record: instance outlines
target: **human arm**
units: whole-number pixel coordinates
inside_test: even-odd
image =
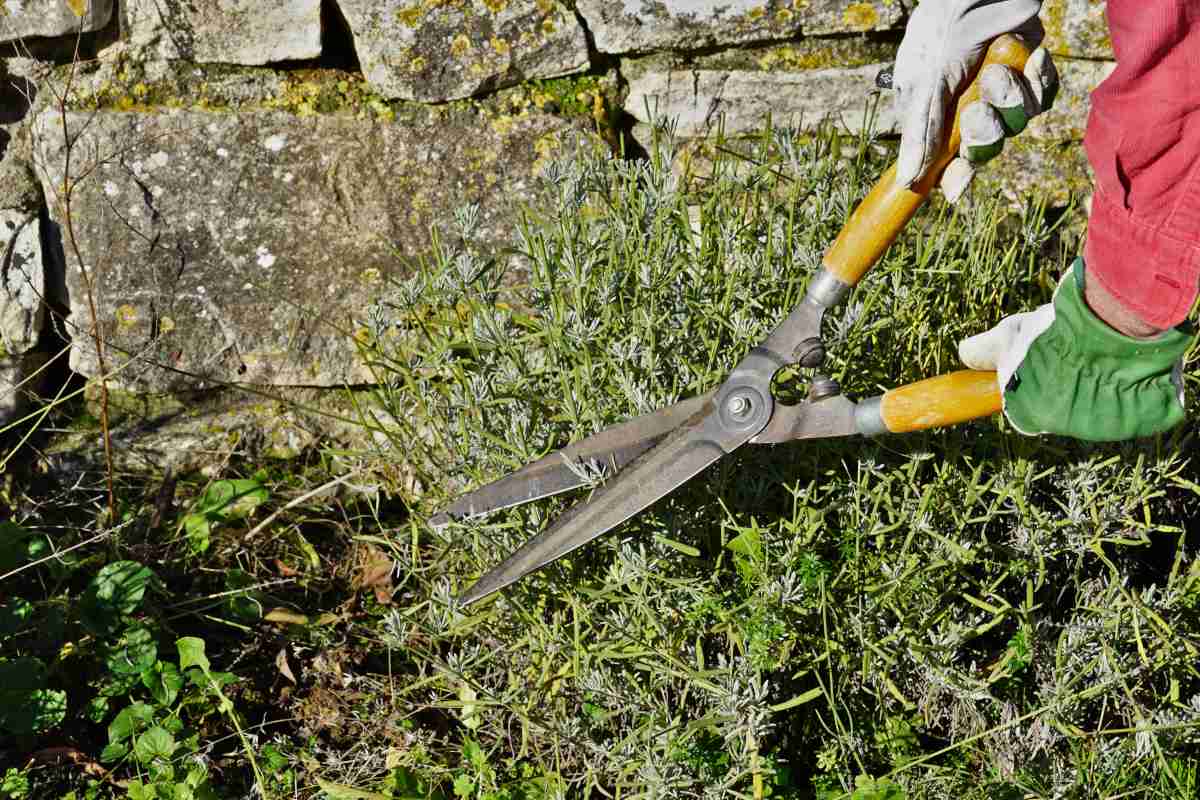
[[[1019,430],[1030,433],[1053,432],[1089,439],[1125,439],[1168,430],[1184,417],[1182,357],[1193,337],[1179,326],[1194,303],[1200,281],[1200,61],[1200,17],[1190,0],[1168,0],[1149,5],[1131,0],[1110,0],[1106,11],[1118,66],[1092,94],[1085,146],[1096,179],[1083,258],[1079,267],[1082,313],[1072,315],[1074,328],[1058,316],[1062,287],[1053,303],[1005,320],[993,330],[962,342],[959,354],[968,366],[1000,369],[1007,416]],[[1093,400],[1063,403],[1078,389]],[[1094,401],[1109,410],[1097,415]],[[1062,333],[1077,328],[1075,339]]]

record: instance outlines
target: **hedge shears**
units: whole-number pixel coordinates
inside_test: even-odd
[[[820,329],[825,312],[839,304],[886,250],[929,195],[960,146],[959,113],[980,96],[977,76],[959,99],[953,128],[930,172],[913,187],[895,185],[895,165],[889,168],[853,213],[824,257],[801,302],[758,347],[752,348],[716,390],[610,428],[547,455],[517,471],[461,497],[429,519],[432,526],[439,527],[590,484],[599,470],[609,476],[602,485],[478,580],[459,599],[464,606],[479,601],[564,556],[634,516],[742,445],[908,432],[950,425],[997,413],[1002,406],[995,372],[963,370],[919,381],[858,402],[846,398],[834,380],[819,374],[812,380],[806,400],[789,406],[772,394],[772,380],[779,370],[794,365],[819,370],[826,356]],[[1030,52],[1017,38],[1005,34],[991,44],[982,65],[1000,63],[1021,70]]]

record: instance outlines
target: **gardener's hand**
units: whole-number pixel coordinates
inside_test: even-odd
[[[1183,356],[1193,336],[1181,326],[1147,338],[1127,336],[1097,317],[1085,299],[1085,274],[1083,260],[1079,259],[1061,280],[1052,302],[1035,310],[1010,316],[991,330],[960,342],[959,357],[971,369],[996,370],[1003,395],[1004,413],[1013,426],[1023,434],[1055,433],[1093,441],[1113,441],[1152,435],[1170,429],[1184,419],[1184,396],[1181,369]]]
[[[1045,33],[1037,16],[1042,0],[923,0],[913,12],[898,52],[891,84],[899,91],[897,106],[901,111],[901,140],[896,181],[909,186],[925,175],[943,142],[954,111],[954,99],[965,89],[992,40],[1005,33],[1014,33],[1032,47],[1039,45]],[[944,171],[940,184],[950,203],[957,200],[969,184],[976,167],[999,154],[1005,137],[1019,133],[1031,117],[1050,108],[1058,88],[1058,74],[1045,48],[1036,47],[1022,72],[997,64],[987,66],[981,74],[982,99],[965,107],[960,119],[962,142],[959,154]]]

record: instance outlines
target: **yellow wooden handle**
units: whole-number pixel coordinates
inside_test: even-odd
[[[825,268],[843,283],[854,286],[890,245],[937,184],[945,168],[958,152],[961,141],[959,115],[968,104],[980,99],[979,73],[959,99],[950,135],[926,176],[911,188],[896,185],[894,163],[885,173],[856,209],[825,256],[823,262]],[[1006,34],[993,40],[980,67],[997,62],[1021,70],[1030,53],[1024,44],[1014,36]]]
[[[956,424],[965,421],[998,413],[1002,407],[1001,393],[995,372],[987,371],[961,370],[920,381],[890,390],[880,399],[880,414],[887,429],[895,434]]]

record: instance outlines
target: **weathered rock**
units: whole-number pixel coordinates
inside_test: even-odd
[[[1055,55],[1089,59],[1113,59],[1114,55],[1105,17],[1106,0],[1046,0],[1040,16],[1046,28],[1047,35],[1045,45]]]
[[[1052,142],[1022,135],[1006,143],[1004,150],[996,160],[976,173],[971,192],[980,198],[989,194],[1000,194],[1015,207],[1020,207],[1033,197],[1045,198],[1051,205],[1063,205],[1072,197],[1077,201],[1089,196],[1092,190],[1091,176],[1084,149],[1079,141]]]
[[[892,93],[874,91],[874,77],[882,65],[877,64],[851,69],[825,69],[790,72],[770,72],[687,70],[648,72],[632,82],[623,108],[642,123],[654,118],[674,119],[677,123],[676,134],[682,137],[703,136],[715,131],[723,119],[724,133],[735,135],[762,129],[770,116],[773,125],[781,127],[811,128],[830,117],[847,130],[858,131],[870,117],[877,132],[890,133],[898,130]]]
[[[127,0],[122,5],[123,22],[132,46],[141,48],[161,59],[180,59],[197,62],[257,65],[288,60],[313,59],[321,54],[321,0],[275,0],[267,4],[256,0],[223,0],[219,2],[194,3],[181,0]]]
[[[718,45],[785,39],[802,33],[806,35],[884,30],[896,26],[902,18],[901,4],[879,0],[852,3],[848,0],[813,0],[799,4],[792,0],[579,0],[576,6],[592,34],[597,48],[602,53],[624,53],[671,49],[696,50]]]
[[[829,118],[850,132],[860,131],[870,116],[876,132],[883,134],[899,133],[892,92],[880,92],[878,105],[870,115],[874,76],[882,64],[849,69],[800,70],[793,72],[759,72],[743,70],[648,70],[633,79],[623,108],[642,123],[655,118],[676,120],[676,135],[686,138],[709,135],[722,122],[724,133],[734,135],[751,133],[765,128],[769,114],[773,126],[810,128]],[[1053,109],[1033,120],[1020,139],[1058,142],[1081,140],[1086,126],[1089,94],[1112,70],[1115,62],[1064,60],[1059,65],[1061,84]]]
[[[10,357],[26,353],[35,348],[45,317],[45,300],[46,287],[39,227],[39,215],[41,208],[41,192],[27,159],[29,152],[29,139],[24,131],[14,127],[17,137],[11,153],[0,162],[0,357]]]
[[[1085,131],[1090,104],[1089,95],[1115,68],[1115,61],[1085,61],[1061,59],[1056,63],[1060,76],[1060,88],[1052,108],[1034,119],[1021,137],[1051,140],[1081,140]]]
[[[28,37],[52,37],[97,31],[106,26],[112,16],[112,0],[0,0],[0,43],[18,40]]]
[[[339,5],[350,27],[364,75],[386,97],[437,102],[468,97],[533,78],[549,78],[579,72],[588,66],[586,39],[575,15],[558,0],[442,0],[436,3],[418,0],[339,0]]]
[[[46,362],[46,354],[36,351],[13,356],[0,355],[0,426],[8,424],[32,404],[32,400],[43,387],[45,371],[38,372]]]
[[[27,352],[36,346],[45,316],[45,278],[39,234],[39,219],[37,210],[0,208],[0,354],[11,356]]]
[[[447,225],[456,207],[475,201],[483,208],[478,235],[484,244],[507,240],[520,201],[534,201],[540,161],[576,131],[569,122],[528,110],[512,116],[483,112],[471,104],[413,109],[407,118],[387,123],[341,115],[298,116],[280,112],[207,113],[181,110],[158,113],[72,112],[66,122],[75,142],[73,153],[75,239],[95,284],[98,321],[117,380],[150,391],[195,387],[208,381],[325,385],[364,382],[372,377],[357,358],[352,333],[389,278],[405,274],[405,259],[428,251],[431,227]],[[43,113],[35,119],[37,164],[53,222],[64,224],[63,198],[55,191],[64,181],[65,136],[54,113]],[[90,320],[79,263],[68,257],[66,279],[74,323],[72,368],[91,377],[100,372],[96,354],[82,330]]]
[[[373,448],[369,430],[354,424],[357,412],[345,393],[325,390],[289,388],[286,398],[217,390],[181,396],[131,393],[110,387],[108,406],[115,466],[120,470],[136,473],[182,473],[220,469],[231,457],[257,463],[264,459],[291,459],[320,444],[350,451]],[[104,452],[98,430],[79,429],[56,438],[48,458],[62,469],[80,469],[82,461]],[[88,409],[93,417],[100,417],[99,386],[94,382],[84,391]],[[359,396],[358,401],[370,406],[370,399]]]

